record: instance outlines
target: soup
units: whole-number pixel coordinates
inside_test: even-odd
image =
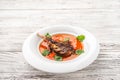
[[[48,33],[44,36],[39,35],[42,39],[43,37],[43,41],[39,44],[39,50],[42,55],[48,59],[53,60],[60,61],[64,61],[71,60],[77,57],[81,54],[84,53],[84,49],[83,40],[86,38],[84,37],[86,36],[82,35],[77,36],[77,37],[71,34],[65,34],[63,33],[51,35]]]

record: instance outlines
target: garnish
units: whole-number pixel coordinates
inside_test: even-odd
[[[51,58],[54,58],[55,54],[53,51],[52,54],[51,52],[48,56]]]
[[[48,56],[46,55],[50,54],[49,49],[48,51],[47,49],[43,51],[42,54],[44,56]]]
[[[42,55],[47,58],[51,60],[60,61],[64,61],[69,60],[66,58],[72,59],[85,52],[84,51],[84,50],[82,42],[85,38],[85,36],[83,35],[74,36],[69,34],[56,34],[52,35],[48,33],[47,32],[44,36],[42,35],[38,36],[40,37],[44,40],[41,42],[39,47]],[[76,56],[74,57],[69,57],[73,55],[74,55]]]
[[[57,61],[62,61],[62,57],[61,56],[57,56],[57,55],[53,58]]]
[[[78,34],[77,39],[82,42],[85,38],[85,36],[83,35],[79,35]]]
[[[74,52],[78,55],[79,55],[85,52],[83,51],[85,50],[79,50],[79,49]]]
[[[68,38],[64,38],[64,41],[69,41],[71,39],[67,37]]]
[[[50,38],[51,38],[51,36],[48,32],[47,34],[46,32],[45,37]]]

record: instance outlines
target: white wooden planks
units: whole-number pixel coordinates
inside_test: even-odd
[[[120,1],[118,0],[0,0],[0,80],[119,80],[120,78]],[[83,70],[72,73],[66,74],[56,74],[48,73],[40,71],[37,70],[32,67],[25,61],[21,51],[22,51],[22,45],[24,41],[30,34],[39,29],[47,26],[51,26],[52,27],[54,25],[67,25],[78,26],[84,28],[92,33],[96,36],[100,43],[100,54],[95,62]]]

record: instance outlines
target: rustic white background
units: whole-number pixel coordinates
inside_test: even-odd
[[[0,80],[120,80],[120,0],[0,0]],[[94,34],[96,37],[100,42],[100,54],[95,62],[94,61],[91,65],[84,69],[73,73],[65,74],[55,74],[39,71],[30,66],[24,59],[21,51],[23,42],[26,38],[29,35],[35,31],[41,28],[46,26],[50,26],[52,27],[54,25],[67,25],[78,26],[84,28]]]

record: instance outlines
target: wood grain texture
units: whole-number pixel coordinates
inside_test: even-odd
[[[67,1],[63,0],[1,0],[0,6],[2,7],[0,9],[16,9],[14,10],[18,9],[16,10],[21,9],[19,10],[23,9],[25,10],[27,9],[32,10],[36,10],[43,9],[41,10],[45,9],[49,10],[50,9],[66,9],[64,10],[69,9],[86,9],[84,8],[89,9],[119,9],[120,5],[120,1],[118,0],[65,0]]]
[[[0,0],[0,80],[120,80],[120,0]],[[76,72],[65,74],[56,74],[48,73],[41,71],[39,71],[30,66],[25,60],[22,54],[22,46],[24,41],[30,34],[39,29],[47,26],[51,26],[52,27],[54,25],[67,25],[78,26],[83,28],[94,34],[99,41],[100,43],[100,53],[96,61],[94,62],[86,68],[82,70]]]

